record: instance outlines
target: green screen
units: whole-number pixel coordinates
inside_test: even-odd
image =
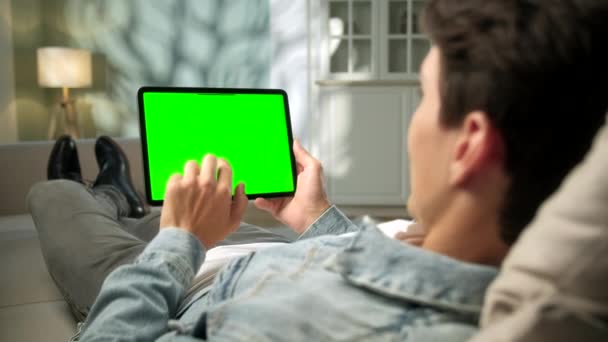
[[[244,182],[246,195],[288,192],[294,192],[293,175],[284,97],[280,94],[233,94],[197,93],[143,92],[143,100],[151,192],[151,200],[163,200],[166,189],[166,184],[170,176],[175,173],[183,174],[184,164],[189,160],[201,161],[206,154],[211,153],[230,162],[233,170],[233,191],[239,183]]]

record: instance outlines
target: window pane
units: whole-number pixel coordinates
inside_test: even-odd
[[[330,73],[348,72],[348,41],[345,39],[334,38],[330,40],[330,57],[331,55],[330,64]]]
[[[353,71],[367,73],[371,72],[372,51],[371,50],[371,39],[354,39],[353,42]]]
[[[426,5],[426,1],[424,0],[415,0],[412,4],[412,31],[414,34],[418,34],[422,33],[422,29],[420,26],[420,19],[422,15],[424,8]]]
[[[407,25],[408,23],[407,1],[389,1],[389,34],[406,34],[408,31]]]
[[[390,39],[389,42],[389,59],[388,72],[396,72],[403,73],[407,72],[407,40],[403,39]]]
[[[371,34],[371,5],[370,1],[355,1],[353,4],[353,34],[363,35],[367,35]]]
[[[330,31],[330,35],[336,35],[349,34],[348,29],[348,3],[345,1],[332,1],[329,5]]]
[[[430,44],[429,40],[425,39],[412,39],[412,68],[411,73],[418,73],[423,61],[427,54],[430,49]]]

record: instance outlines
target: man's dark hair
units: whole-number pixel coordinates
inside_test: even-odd
[[[500,215],[501,238],[511,245],[534,216],[541,203],[556,190],[568,172],[582,159],[589,148],[594,136],[605,119],[608,106],[608,0],[431,0],[424,13],[423,24],[433,42],[440,50],[441,66],[440,70],[441,118],[443,126],[459,126],[467,114],[476,110],[485,112],[504,140],[506,152],[505,168],[511,180]]]

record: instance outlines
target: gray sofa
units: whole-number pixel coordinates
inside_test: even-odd
[[[27,212],[25,198],[32,184],[45,179],[47,159],[52,147],[52,142],[35,142],[0,146],[0,232],[0,341],[66,341],[75,331],[76,323],[49,274],[41,254],[36,231],[31,217]],[[137,188],[143,191],[142,165],[139,139],[118,139],[131,161],[132,174]],[[78,142],[79,153],[85,179],[93,179],[97,172],[97,168],[93,152],[94,140],[83,140]]]

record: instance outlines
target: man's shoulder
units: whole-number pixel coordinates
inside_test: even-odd
[[[385,296],[441,309],[477,315],[481,309],[485,291],[498,272],[497,268],[461,261],[386,237],[381,231],[372,226],[367,226],[354,236],[351,243],[326,266],[341,274],[345,280]]]
[[[334,205],[329,208],[313,223],[307,229],[299,238],[298,240],[302,240],[325,235],[338,235],[350,232],[354,232],[359,230],[359,227],[356,225],[343,213]]]
[[[234,277],[221,277],[228,281],[215,289],[222,295],[228,287],[231,298],[239,298],[238,304],[220,304],[221,314],[216,315],[213,307],[209,314],[219,326],[238,325],[244,335],[251,336],[258,334],[280,334],[294,336],[304,332],[302,339],[313,334],[317,340],[338,339],[337,333],[346,340],[385,340],[389,339],[412,340],[463,340],[475,332],[485,288],[496,273],[490,268],[464,263],[414,247],[405,245],[386,236],[374,226],[365,226],[358,232],[332,236],[322,236],[259,251],[235,264],[231,271]],[[249,320],[259,321],[259,315],[264,315],[265,321],[274,322],[271,326],[255,325],[255,329],[247,330],[245,322]],[[307,319],[303,321],[292,316],[294,312]],[[218,304],[228,298],[219,296]],[[338,332],[331,327],[341,326]],[[235,333],[220,329],[222,333]]]

